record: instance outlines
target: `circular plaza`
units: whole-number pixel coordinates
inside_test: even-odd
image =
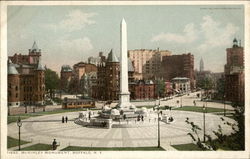
[[[23,120],[23,125],[21,128],[21,139],[27,141],[34,143],[52,144],[53,139],[56,139],[59,144],[60,149],[70,146],[91,147],[148,147],[157,146],[158,142],[158,130],[157,113],[152,113],[142,121],[137,121],[133,120],[116,123],[116,125],[134,125],[132,126],[115,126],[109,129],[100,127],[87,127],[77,124],[76,121],[80,112],[66,112],[68,113],[63,113],[48,115],[33,117]],[[191,131],[191,127],[184,121],[188,118],[202,129],[199,133],[199,137],[203,139],[203,127],[204,117],[202,113],[187,111],[171,110],[173,111],[163,110],[167,113],[171,113],[170,115],[174,117],[174,121],[170,123],[160,121],[160,141],[163,148],[167,150],[171,150],[171,145],[192,143],[191,137],[187,134]],[[228,135],[232,132],[232,128],[224,123],[226,121],[232,123],[236,122],[233,119],[209,113],[205,113],[205,133],[214,137],[213,131],[218,130],[218,125],[222,126],[223,133]],[[8,125],[8,136],[15,138],[18,138],[18,128],[15,122]],[[62,118],[63,116],[68,118],[68,122],[62,123]],[[225,121],[220,120],[223,117]]]

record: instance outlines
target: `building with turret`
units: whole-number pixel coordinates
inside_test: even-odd
[[[93,97],[100,100],[117,100],[119,99],[120,83],[120,64],[119,60],[113,51],[112,49],[109,53],[107,58],[106,61],[99,64],[98,63],[97,70],[97,83],[95,87],[93,89]],[[134,68],[130,59],[128,59],[128,80],[130,84],[134,79],[133,75],[134,71]]]
[[[39,105],[44,105],[45,93],[45,69],[43,65],[42,66],[41,55],[41,49],[39,49],[35,41],[31,49],[29,49],[29,55],[15,54],[13,56],[9,56],[8,61],[8,106],[13,106],[20,107],[18,106]]]
[[[227,55],[227,62],[225,66],[224,72],[225,76],[225,99],[232,102],[237,103],[243,104],[244,102],[244,95],[245,97],[244,90],[244,81],[245,83],[244,76],[244,49],[241,45],[236,38],[233,40],[233,44],[232,48],[228,48],[226,49]]]

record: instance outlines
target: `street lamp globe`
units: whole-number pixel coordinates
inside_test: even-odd
[[[20,116],[17,121],[17,126],[20,127],[22,126],[22,122],[20,118]]]

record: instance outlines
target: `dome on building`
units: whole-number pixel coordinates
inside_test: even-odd
[[[17,70],[16,69],[15,65],[13,64],[11,60],[9,60],[8,63],[8,74],[11,75],[18,75],[19,74]]]

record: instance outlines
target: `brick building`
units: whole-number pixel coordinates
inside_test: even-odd
[[[63,65],[61,68],[60,85],[62,90],[66,92],[73,93],[83,93],[84,86],[82,84],[84,83],[81,81],[85,80],[83,79],[86,73],[87,74],[95,72],[96,74],[97,70],[97,66],[94,64],[87,63],[83,62],[76,63],[78,64],[73,65],[73,69],[68,65]]]
[[[155,83],[151,80],[140,80],[136,81],[133,88],[135,90],[131,91],[135,93],[131,94],[131,99],[137,99],[144,100],[155,99],[156,95],[155,93],[156,89],[156,87]]]
[[[167,56],[163,56],[162,58],[161,67],[161,73],[160,77],[164,79],[165,81],[169,81],[176,77],[185,77],[190,79],[191,86],[191,90],[195,88],[195,84],[194,67],[194,56],[190,53],[186,54],[178,55]]]
[[[107,58],[106,61],[99,64],[98,63],[97,72],[97,83],[95,87],[94,85],[93,92],[93,97],[100,100],[117,100],[119,99],[120,83],[119,85],[120,75],[120,64],[119,60],[112,50],[109,53]],[[134,80],[134,68],[130,59],[128,59],[128,77],[129,83],[133,82]],[[133,94],[133,92],[130,93]]]
[[[66,92],[68,91],[69,83],[70,82],[73,75],[73,69],[68,65],[64,65],[61,67],[60,78],[60,89]]]
[[[160,70],[162,58],[164,56],[170,56],[171,54],[171,52],[167,50],[158,50],[160,49],[154,50],[143,49],[140,49],[136,50],[129,50],[128,53],[129,60],[130,58],[132,62],[133,63],[135,75],[134,74],[136,80],[143,79],[155,79],[155,77],[157,77]]]
[[[9,56],[8,65],[8,106],[39,105],[44,105],[45,91],[45,70],[41,63],[41,51],[37,46],[36,42],[35,41],[31,49],[29,49],[29,54],[27,55],[15,54],[13,56]]]
[[[243,104],[244,102],[244,56],[244,49],[238,43],[237,39],[234,39],[232,48],[228,48],[226,49],[227,55],[227,62],[225,66],[225,72],[224,70],[225,76],[225,96],[226,100],[233,102],[239,103]]]
[[[120,64],[118,59],[111,49],[106,62],[102,62],[102,63],[98,65],[97,78],[97,85],[94,92],[95,92],[96,98],[102,100],[118,100],[119,96],[119,68],[120,68],[119,64]]]

